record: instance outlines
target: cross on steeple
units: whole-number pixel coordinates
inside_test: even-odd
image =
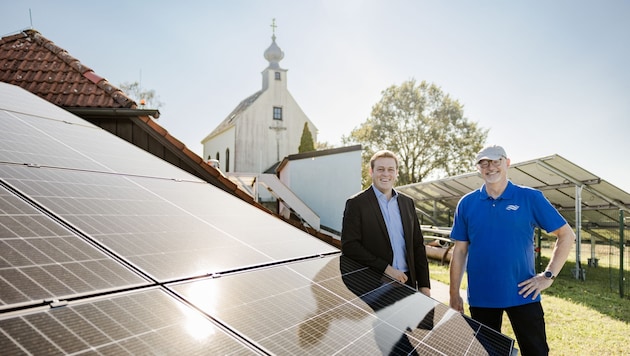
[[[269,26],[272,27],[272,34],[275,38],[275,30],[277,26],[275,23],[275,18],[272,19],[272,24]]]

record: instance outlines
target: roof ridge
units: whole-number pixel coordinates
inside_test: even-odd
[[[25,38],[29,36],[24,33],[26,31],[20,31],[20,32],[9,35],[2,37],[0,37],[0,45],[4,43],[15,41],[16,39]]]
[[[98,75],[90,68],[74,57],[66,50],[60,47],[44,36],[39,31],[32,29],[28,29],[21,32],[27,37],[31,39],[39,45],[48,50],[65,63],[69,65],[74,70],[81,74],[85,78],[107,93],[112,99],[123,107],[136,109],[138,104],[119,88],[113,85],[106,79]]]

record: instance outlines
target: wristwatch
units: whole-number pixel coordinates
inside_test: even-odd
[[[555,276],[554,276],[552,271],[546,270],[543,275],[547,279],[551,279],[551,280],[555,279]]]

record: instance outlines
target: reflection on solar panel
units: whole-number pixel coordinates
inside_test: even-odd
[[[342,256],[335,256],[216,278],[177,284],[170,288],[238,333],[246,335],[273,354],[414,354],[447,355],[510,355],[513,345],[512,340],[403,285],[382,278],[374,272]]]
[[[257,354],[252,349],[243,344],[206,318],[156,288],[144,291],[112,296],[59,307],[0,320],[0,346],[4,355],[27,354],[41,355],[90,353],[94,354],[129,355],[148,354],[172,354],[189,355],[200,354],[217,355],[240,354],[238,355]]]
[[[0,83],[0,282],[0,349],[3,354],[302,354],[358,354],[399,353],[441,355],[510,355],[513,341],[478,324],[435,301],[346,260],[337,249],[239,199],[14,86]]]
[[[286,224],[277,225],[278,219],[206,184],[160,179],[47,168],[31,168],[24,166],[5,165],[0,167],[0,177],[46,208],[118,255],[127,259],[152,278],[162,281],[220,272],[244,266],[275,262],[279,260],[335,251],[336,249],[316,239],[296,240],[296,235],[307,235]],[[248,224],[242,224],[242,210],[246,211]]]

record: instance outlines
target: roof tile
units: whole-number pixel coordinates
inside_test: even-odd
[[[97,75],[92,71],[87,71],[89,72],[84,73],[84,77],[85,77],[91,81],[96,84],[105,78],[103,78]]]

